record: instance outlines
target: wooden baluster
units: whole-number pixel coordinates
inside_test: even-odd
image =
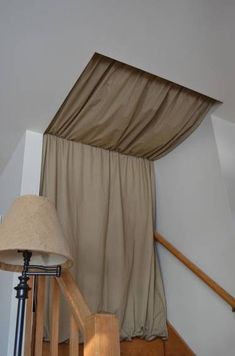
[[[71,313],[70,320],[70,333],[69,350],[69,356],[79,356],[79,334],[77,324],[72,314]]]
[[[28,294],[28,296],[26,308],[25,329],[24,334],[25,332],[24,351],[24,356],[31,356],[32,352],[32,344],[33,320],[33,294],[34,282],[34,278],[32,277],[31,276],[28,282],[28,283],[30,290]]]
[[[89,317],[86,321],[85,332],[84,356],[102,356],[106,355],[113,356],[120,356],[120,350],[119,333],[118,320],[116,316],[109,314],[94,314]]]
[[[51,330],[50,351],[50,355],[53,356],[58,356],[59,333],[59,318],[60,298],[60,292],[58,284],[56,278],[52,278],[51,281],[52,288],[51,303],[52,303],[51,308]]]
[[[37,277],[38,279],[37,297],[36,316],[36,325],[35,346],[35,351],[34,356],[42,356],[43,336],[44,316],[45,296],[45,277],[43,276],[39,276],[41,277]]]

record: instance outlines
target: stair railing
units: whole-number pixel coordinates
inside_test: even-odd
[[[219,296],[230,306],[231,306],[233,312],[235,312],[235,298],[231,295],[216,282],[205,273],[191,261],[185,256],[168,241],[159,233],[157,231],[155,234],[155,240],[159,243],[165,248],[172,254],[182,263],[189,269],[200,279],[209,287]]]
[[[68,304],[70,312],[70,327],[69,350],[69,356],[79,356],[79,332],[83,335],[84,347],[83,356],[102,356],[106,355],[113,356],[120,356],[119,329],[118,321],[116,316],[111,314],[92,314],[81,293],[71,274],[68,270],[64,270],[59,278],[54,277],[50,278],[51,288],[51,317],[50,356],[58,356],[59,339],[60,297],[62,292]],[[46,281],[44,275],[30,280],[31,290],[27,304],[25,332],[25,341],[24,356],[43,356],[43,337],[44,319],[45,299]],[[37,291],[36,298],[36,306],[34,302],[35,299],[33,291]]]

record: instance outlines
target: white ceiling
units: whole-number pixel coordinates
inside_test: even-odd
[[[0,0],[0,166],[0,170],[9,158],[20,137],[26,129],[43,132],[67,94],[94,52],[98,52],[166,78],[216,98],[224,102],[216,111],[217,116],[235,122],[235,0],[230,0],[92,0]]]

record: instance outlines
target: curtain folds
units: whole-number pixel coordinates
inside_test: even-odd
[[[72,250],[75,263],[73,272],[84,296],[93,312],[108,312],[115,313],[118,317],[120,322],[122,339],[130,339],[135,336],[151,339],[156,336],[167,337],[165,301],[160,271],[156,259],[153,240],[155,213],[154,205],[155,193],[155,185],[153,167],[153,163],[146,159],[133,157],[79,143],[73,142],[50,135],[44,135],[41,189],[41,193],[54,201],[66,236]],[[63,329],[66,324],[63,319]]]
[[[73,251],[75,260],[74,273],[83,294],[94,312],[110,312],[118,315],[121,325],[121,338],[126,339],[138,336],[148,339],[167,336],[165,302],[161,277],[153,242],[155,211],[155,186],[152,161],[159,158],[169,152],[193,132],[215,101],[212,99],[176,84],[98,54],[95,54],[67,97],[44,135],[41,194],[51,198],[55,203],[67,238]]]
[[[205,115],[215,101],[210,98],[186,88],[132,67],[96,53],[71,91],[45,133],[58,136],[66,139],[112,150],[122,153],[154,160],[164,155],[173,149],[188,136],[198,126]]]

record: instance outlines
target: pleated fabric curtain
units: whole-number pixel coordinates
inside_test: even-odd
[[[73,142],[50,135],[44,135],[44,154],[42,184],[42,194],[48,197],[56,204],[57,210],[72,251],[75,263],[73,272],[80,288],[88,304],[93,312],[106,312],[115,313],[119,319],[122,339],[130,339],[135,336],[139,336],[149,339],[157,336],[162,337],[167,337],[165,300],[160,272],[155,257],[153,236],[154,232],[155,211],[154,207],[155,187],[153,163],[148,160],[125,155],[79,143]],[[61,325],[61,340],[66,339],[66,333],[67,323],[64,312]]]
[[[208,111],[215,102],[215,100],[186,88],[96,53],[71,91],[46,131],[46,133],[70,140],[87,144],[130,155],[156,160],[169,152],[191,134],[200,123]]]
[[[44,134],[41,194],[51,198],[55,203],[67,238],[74,253],[75,265],[73,273],[89,305],[94,312],[110,312],[119,315],[121,339],[128,339],[138,336],[148,339],[167,336],[165,298],[157,258],[154,249],[153,237],[155,222],[155,186],[152,161],[168,153],[188,136],[199,124],[215,101],[208,97],[96,53],[64,102]]]

